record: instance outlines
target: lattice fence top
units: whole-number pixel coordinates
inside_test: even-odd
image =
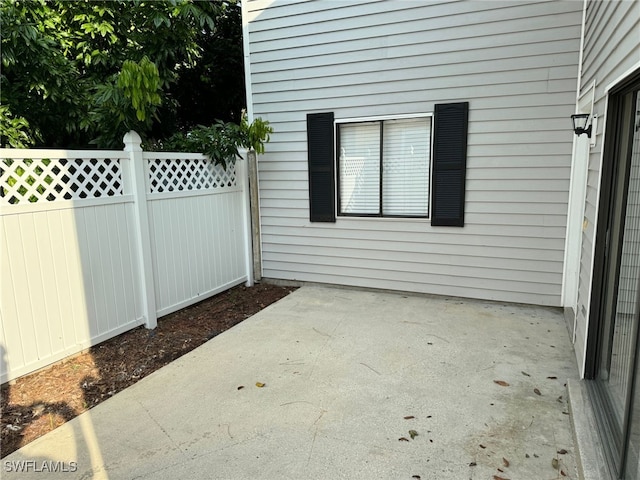
[[[15,204],[29,202],[52,202],[58,200],[81,199],[118,196],[123,195],[123,187],[121,163],[119,158],[108,159],[80,158],[26,159],[0,159],[0,193],[3,203]]]
[[[148,158],[149,193],[157,193],[190,190],[199,190],[232,187],[236,185],[236,174],[235,165],[228,164],[226,170],[205,158],[175,159]]]

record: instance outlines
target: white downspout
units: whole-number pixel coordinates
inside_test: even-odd
[[[586,20],[587,0],[584,0],[583,5],[580,46],[579,57],[577,89],[576,104],[576,108],[578,108],[578,102],[580,97],[583,65],[584,47],[586,24]],[[577,310],[574,314],[574,320],[572,344],[575,344],[577,333],[576,334],[577,326]],[[579,273],[580,265],[578,265],[578,289],[579,287]],[[581,250],[582,236],[581,234],[579,247]],[[576,141],[575,136],[574,135],[574,146]],[[587,199],[582,199],[583,204]],[[582,375],[584,376],[584,365]],[[584,211],[584,204],[581,210]],[[596,132],[592,133],[595,137]],[[585,360],[582,365],[586,364]],[[585,346],[586,344],[586,337],[585,339]]]
[[[575,190],[575,169],[577,140],[574,135],[572,150],[572,161],[569,192],[569,200],[567,212],[567,227],[565,237],[565,247],[563,269],[563,277],[561,299],[561,305],[566,308],[567,298],[567,293],[569,274],[567,268],[569,264],[569,256],[572,251],[572,247],[571,243],[572,237],[571,232],[572,220],[575,215],[571,213],[574,209],[573,194]],[[586,16],[587,0],[583,0],[580,42],[576,91],[576,100],[575,111],[578,112],[581,88],[583,65],[584,46],[586,23]],[[574,319],[572,333],[572,344],[576,342],[577,316],[577,312],[574,310]],[[578,246],[580,249],[581,240]]]

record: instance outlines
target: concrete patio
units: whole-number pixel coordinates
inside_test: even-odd
[[[306,286],[80,416],[2,460],[2,478],[197,479],[333,479],[337,478],[398,479],[577,479],[576,459],[565,382],[579,378],[574,356],[560,309],[416,295]]]

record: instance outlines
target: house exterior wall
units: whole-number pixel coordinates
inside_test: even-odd
[[[265,278],[320,282],[556,306],[560,306],[572,142],[569,118],[575,107],[582,10],[580,1],[513,2],[281,1],[254,0],[243,5],[249,59],[248,82],[250,113],[271,121],[274,131],[266,153],[259,158],[259,177],[263,272]],[[337,119],[433,113],[435,104],[469,101],[469,119],[465,227],[432,227],[428,219],[337,218],[336,223],[310,223],[305,115],[330,110]]]
[[[591,148],[588,161],[583,227],[580,249],[581,258],[576,316],[575,349],[579,367],[584,372],[593,265],[600,185],[604,132],[606,121],[607,90],[633,69],[640,68],[640,3],[631,1],[608,1],[588,0],[585,4],[585,30],[579,95],[590,94],[589,90],[593,88],[593,113],[598,115],[595,145]]]

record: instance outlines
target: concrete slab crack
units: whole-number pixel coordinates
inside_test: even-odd
[[[309,452],[307,462],[307,466],[309,465],[312,457],[319,428],[318,422],[320,421],[322,417],[327,411],[328,410],[321,409],[321,411],[317,419],[313,422],[312,426],[315,425],[314,433],[313,436],[310,449]]]
[[[180,446],[171,436],[164,427],[160,424],[146,407],[139,401],[136,403],[138,403],[147,414],[149,417],[157,426],[164,434],[170,441],[172,445],[178,449],[182,453],[184,453],[183,449]]]

